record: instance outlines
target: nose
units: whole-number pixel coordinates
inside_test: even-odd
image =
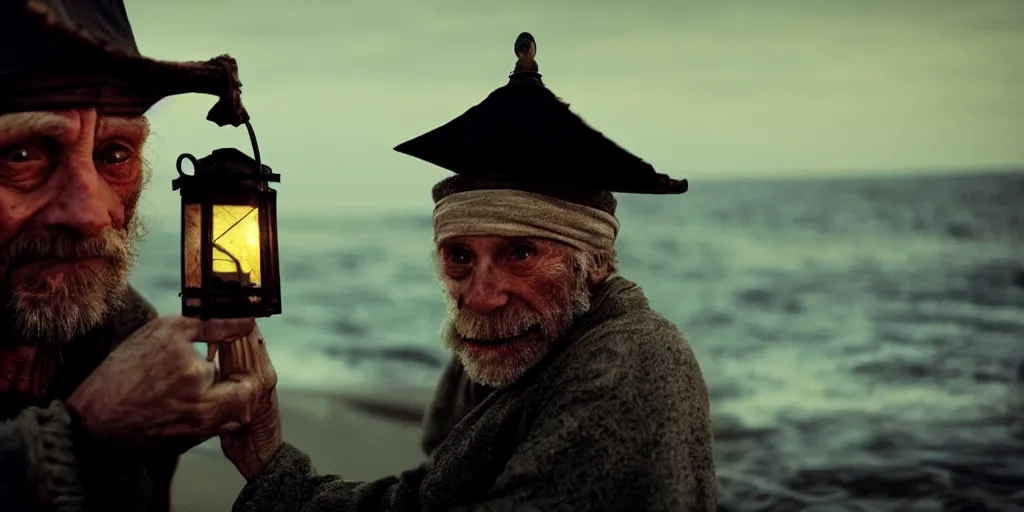
[[[504,276],[498,271],[489,266],[484,266],[475,268],[468,288],[462,296],[462,305],[472,311],[482,315],[488,315],[508,304],[509,296],[506,290]]]
[[[100,235],[106,228],[112,226],[112,217],[103,199],[104,191],[103,185],[92,160],[91,154],[71,157],[59,172],[63,172],[66,178],[62,189],[54,200],[48,206],[41,219],[44,226],[50,229],[76,232],[81,238],[88,238]]]

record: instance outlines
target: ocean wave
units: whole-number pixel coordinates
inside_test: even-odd
[[[654,308],[682,327],[700,361],[711,395],[722,510],[748,511],[777,510],[1024,510],[1024,419],[1024,313],[1024,208],[1019,207],[1024,174],[980,177],[707,184],[679,199],[620,197],[620,257],[623,275],[641,284]],[[447,357],[438,335],[445,308],[430,257],[432,251],[430,213],[370,218],[281,219],[283,316],[259,320],[283,387],[320,390],[363,389],[368,393],[392,387],[432,388]],[[177,231],[153,231],[144,243],[133,281],[163,312],[179,311]]]

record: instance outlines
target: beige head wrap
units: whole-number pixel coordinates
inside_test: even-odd
[[[511,189],[485,189],[455,193],[440,199],[435,206],[433,216],[435,245],[449,238],[460,236],[483,235],[515,237],[535,237],[555,240],[585,251],[613,251],[619,227],[618,220],[611,214],[594,208],[535,193]]]

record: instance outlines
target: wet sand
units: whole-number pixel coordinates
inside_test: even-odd
[[[419,417],[428,396],[427,390],[398,390],[389,392],[374,391],[374,397],[356,393],[316,394],[280,391],[279,398],[285,439],[310,454],[320,474],[337,474],[351,480],[372,480],[411,468],[423,460],[419,445]],[[195,448],[182,457],[173,486],[173,509],[177,512],[210,512],[229,511],[244,482],[231,463],[222,456],[218,440],[213,439]]]

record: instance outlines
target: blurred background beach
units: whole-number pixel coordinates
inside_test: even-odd
[[[470,2],[278,3],[127,0],[141,51],[162,59],[199,59],[227,52],[239,59],[245,94],[265,162],[282,174],[279,199],[284,315],[261,321],[279,376],[286,438],[310,452],[320,468],[355,480],[383,477],[419,463],[417,418],[447,357],[437,338],[445,308],[431,263],[430,186],[448,173],[391,151],[390,147],[453,118],[502,85],[513,64],[512,41],[524,29],[537,36],[539,65],[548,85],[594,126],[670,175],[691,179],[691,192],[679,197],[620,197],[622,273],[643,286],[653,305],[687,333],[711,390],[722,510],[1024,510],[1024,93],[1024,2],[1009,1],[799,2]],[[149,229],[132,282],[165,313],[179,311],[178,196],[169,188],[176,156],[231,145],[249,151],[245,130],[219,128],[203,119],[212,99],[180,96],[155,106],[148,158],[155,171],[141,208]],[[175,500],[178,511],[226,511],[242,484],[213,441],[186,455],[176,481]]]

